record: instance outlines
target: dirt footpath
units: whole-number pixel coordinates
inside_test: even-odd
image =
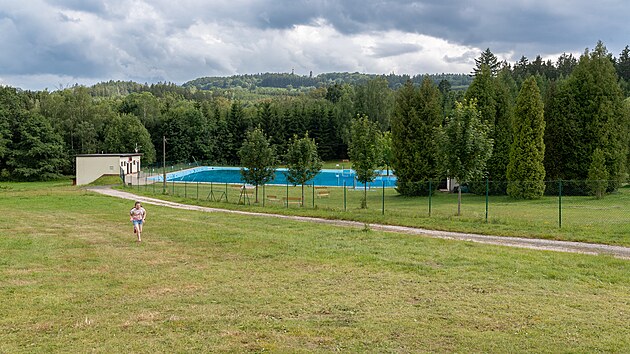
[[[514,237],[493,236],[454,232],[430,230],[410,227],[375,224],[369,224],[370,229],[389,232],[403,233],[445,239],[457,240],[521,248],[597,255],[602,254],[624,259],[630,259],[630,247],[614,246],[599,244]],[[261,217],[279,218],[303,222],[309,222],[348,227],[362,228],[366,225],[361,222],[325,219],[312,217],[294,216],[231,210],[190,205],[141,196],[119,190],[115,190],[108,187],[92,187],[87,190],[105,195],[131,200],[140,200],[144,203],[180,209],[207,212],[216,212]]]

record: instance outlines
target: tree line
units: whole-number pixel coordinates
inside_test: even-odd
[[[362,85],[377,78],[381,78],[387,81],[389,88],[396,90],[410,80],[418,85],[426,75],[413,75],[392,73],[385,75],[358,73],[336,73],[323,73],[316,76],[308,76],[289,73],[270,73],[235,75],[227,77],[201,77],[183,84],[183,88],[194,88],[207,91],[239,88],[252,90],[258,88],[306,88],[327,87],[334,84]],[[428,74],[436,84],[443,80],[448,81],[453,88],[464,89],[469,85],[472,80],[471,76],[466,74],[442,74]]]
[[[419,182],[438,179],[446,174],[443,161],[449,155],[440,150],[445,144],[438,133],[457,117],[479,117],[480,126],[491,145],[491,153],[479,174],[467,178],[472,192],[483,188],[477,181],[486,177],[494,181],[541,179],[589,180],[589,174],[610,180],[604,189],[613,191],[629,173],[630,105],[628,100],[630,76],[630,51],[627,46],[615,59],[601,42],[592,50],[587,50],[578,58],[563,53],[554,63],[537,58],[531,62],[524,57],[514,64],[499,61],[489,49],[480,54],[465,91],[456,89],[460,82],[427,76],[380,75],[352,83],[328,81],[327,85],[299,94],[243,101],[231,98],[228,91],[204,91],[190,85],[185,87],[166,83],[147,85],[125,82],[107,82],[88,87],[76,86],[54,91],[24,91],[9,87],[0,87],[0,178],[18,180],[43,179],[73,173],[75,154],[140,151],[145,165],[156,163],[156,152],[161,152],[162,135],[167,137],[167,157],[169,161],[205,161],[220,164],[240,164],[239,151],[248,133],[259,127],[275,151],[287,151],[294,136],[308,135],[316,144],[319,157],[325,160],[348,158],[352,119],[363,115],[391,139],[391,164],[399,179],[399,191],[409,196],[428,192]],[[509,173],[510,168],[518,165],[519,153],[537,151],[543,163],[520,167],[529,173]],[[508,187],[493,183],[492,193],[508,193]],[[539,116],[526,127],[521,124],[532,115]],[[323,81],[333,74],[319,74]],[[529,93],[526,100],[523,91],[526,86]]]

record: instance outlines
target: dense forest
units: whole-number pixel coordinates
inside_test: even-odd
[[[541,157],[544,179],[586,180],[594,160],[603,165],[612,190],[627,177],[630,163],[630,50],[627,46],[616,58],[599,42],[593,50],[587,50],[579,57],[563,54],[556,61],[522,58],[515,63],[500,62],[489,49],[481,53],[471,74],[399,75],[371,75],[355,73],[334,73],[304,76],[289,74],[263,74],[200,78],[180,85],[169,83],[146,84],[116,81],[103,82],[90,87],[75,86],[55,91],[25,91],[10,87],[0,87],[0,180],[40,180],[73,173],[75,154],[142,151],[145,165],[156,163],[156,155],[161,155],[163,135],[167,138],[166,156],[169,161],[203,161],[220,164],[239,164],[238,152],[248,131],[259,126],[281,157],[293,135],[303,136],[306,132],[315,139],[320,157],[325,160],[347,158],[350,125],[354,117],[365,115],[383,131],[391,131],[395,155],[394,168],[400,171],[401,182],[423,181],[443,174],[436,164],[435,130],[447,123],[460,103],[473,102],[492,142],[493,152],[487,165],[486,176],[497,181],[509,180],[508,171],[516,139],[520,139],[518,150],[528,151],[528,144],[545,153]],[[541,121],[535,120],[532,127],[521,127],[521,114],[530,106],[540,107]],[[523,132],[540,129],[540,142],[535,142]],[[537,87],[523,84],[533,79]]]

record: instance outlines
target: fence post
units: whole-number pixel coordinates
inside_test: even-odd
[[[315,208],[315,185],[313,181],[312,186],[312,207]]]
[[[343,201],[344,211],[348,210],[347,209],[346,192],[346,183],[344,180],[343,187]]]
[[[153,181],[152,185],[153,187],[153,194],[155,194],[155,185],[157,181]]]
[[[184,186],[185,198],[187,198],[187,183],[188,182],[184,181]]]
[[[487,176],[486,180],[486,184],[485,203],[485,222],[488,223],[488,215],[489,197],[489,179]]]
[[[199,183],[197,180],[196,189],[196,199],[199,200]]]
[[[562,226],[562,180],[559,180],[559,209],[558,213],[559,221],[559,228],[563,227]]]
[[[383,179],[382,184],[382,215],[384,215],[385,211],[385,182]]]
[[[262,187],[262,205],[264,208],[265,204],[265,184],[263,184]]]
[[[174,183],[175,185],[174,181],[175,182],[173,179],[172,184],[172,195],[174,196],[175,195],[174,190]]]
[[[226,204],[228,201],[228,185],[226,181],[225,186],[225,190]]]
[[[286,208],[290,207],[289,206],[289,184],[287,181],[286,188]]]
[[[432,211],[432,180],[429,180],[429,203],[428,212],[430,218]]]

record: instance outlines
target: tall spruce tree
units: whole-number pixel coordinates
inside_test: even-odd
[[[566,193],[577,194],[584,193],[587,189],[585,185],[592,155],[596,148],[602,149],[606,158],[606,166],[610,177],[608,192],[618,188],[627,170],[626,165],[630,140],[628,132],[629,117],[623,106],[623,96],[614,66],[604,45],[600,41],[592,52],[586,51],[580,58],[579,62],[569,77],[558,84],[554,94],[548,100],[550,104],[545,111],[547,126],[545,137],[545,145],[551,148],[545,156],[545,168],[550,179],[559,179],[583,181],[582,184],[574,183],[575,190],[565,189]]]
[[[470,101],[475,100],[483,122],[490,128],[490,137],[494,141],[493,154],[487,164],[487,176],[493,181],[490,185],[490,194],[506,194],[506,172],[510,147],[512,140],[512,130],[513,100],[512,91],[515,91],[515,83],[508,68],[501,69],[497,76],[493,77],[488,65],[483,65],[466,92],[465,97]],[[486,182],[472,181],[469,185],[471,192],[481,194],[486,193]]]
[[[428,181],[438,177],[436,155],[435,130],[440,124],[442,120],[441,98],[439,91],[430,78],[425,77],[420,88],[416,90],[410,80],[398,92],[394,114],[392,118],[392,146],[393,154],[391,163],[398,180],[397,191],[403,195],[412,196],[428,194]]]
[[[496,115],[497,105],[496,100],[494,75],[488,65],[482,64],[481,68],[476,73],[473,81],[467,90],[464,98],[469,101],[475,100],[477,103],[477,109],[483,122],[486,123],[493,131]]]
[[[228,134],[222,142],[226,144],[226,157],[229,163],[236,163],[239,161],[238,152],[245,138],[246,133],[250,127],[250,123],[244,112],[241,102],[234,101],[231,106],[227,121],[227,128]]]
[[[536,199],[543,195],[545,188],[544,180],[545,176],[544,164],[543,164],[545,148],[543,139],[545,126],[543,102],[535,78],[530,76],[523,84],[516,102],[514,125],[514,137],[509,156],[509,163],[507,169],[508,186],[507,191],[508,195],[520,199]]]
[[[500,68],[501,64],[496,56],[491,52],[490,48],[488,48],[480,54],[480,57],[475,59],[476,66],[473,70],[473,74],[476,75],[482,70],[483,66],[487,66],[493,76],[497,74]]]
[[[604,154],[602,150],[597,147],[594,152],[591,160],[591,164],[588,173],[588,185],[590,193],[596,197],[597,199],[601,199],[605,194],[607,188],[608,182],[608,172],[605,165],[605,158]]]
[[[630,96],[630,46],[626,46],[622,51],[617,59],[616,64],[617,73],[620,79],[620,83],[626,97]]]

